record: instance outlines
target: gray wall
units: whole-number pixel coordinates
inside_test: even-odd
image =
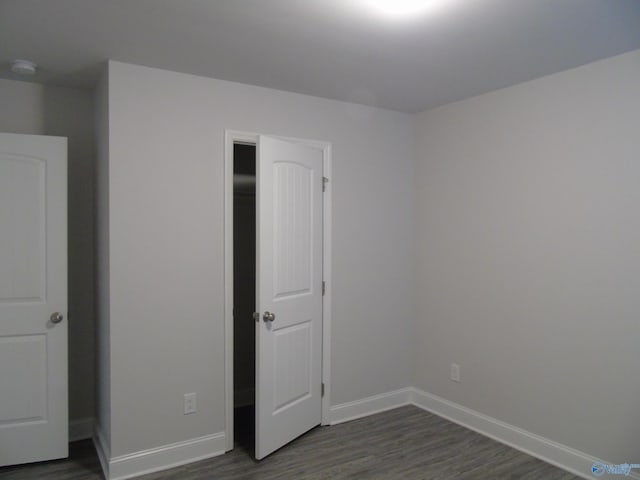
[[[94,417],[94,300],[93,209],[93,169],[94,147],[93,118],[93,92],[83,90],[42,86],[37,84],[0,79],[0,131],[14,133],[64,136],[68,138],[68,202],[69,314],[69,393],[70,421]]]
[[[640,50],[631,53],[425,112],[417,119],[418,157],[416,184],[418,191],[418,318],[416,387],[598,457],[621,463],[640,457],[639,370],[640,308],[640,187]],[[461,363],[462,383],[448,380],[450,362]]]
[[[114,62],[109,62],[109,273],[110,293],[109,316],[111,392],[99,401],[111,412],[111,456],[116,456],[224,431],[223,205],[224,129],[234,129],[330,141],[333,145],[333,243],[332,404],[337,404],[404,387],[411,383],[413,312],[412,284],[414,199],[410,188],[414,162],[413,116],[311,97]],[[194,415],[182,415],[182,399],[185,392],[197,392],[199,412]]]

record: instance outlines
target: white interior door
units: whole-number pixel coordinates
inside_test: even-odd
[[[67,241],[66,138],[0,133],[0,466],[60,458],[68,456],[67,337]]]
[[[322,208],[323,156],[321,151],[308,146],[261,136],[258,142],[257,167],[257,309],[260,314],[256,330],[256,458],[261,459],[321,422],[322,306],[322,266],[323,212]]]

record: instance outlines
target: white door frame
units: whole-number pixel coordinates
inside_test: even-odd
[[[259,133],[225,130],[224,198],[225,217],[224,226],[224,274],[225,296],[224,316],[225,354],[225,427],[226,452],[233,449],[234,423],[233,425],[234,397],[233,368],[233,331],[234,326],[233,315],[233,150],[234,143],[241,143],[257,145]],[[331,303],[332,293],[331,270],[332,247],[331,240],[331,194],[332,190],[331,159],[331,144],[327,142],[270,135],[276,138],[306,145],[319,149],[323,154],[323,176],[329,179],[323,198],[323,277],[326,287],[323,299],[322,334],[322,381],[324,385],[324,395],[322,399],[322,425],[328,425],[330,421],[330,363]]]

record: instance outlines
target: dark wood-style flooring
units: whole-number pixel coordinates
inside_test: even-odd
[[[323,480],[332,479],[420,479],[447,480],[451,479],[576,480],[578,477],[413,406],[407,406],[350,422],[330,427],[318,427],[260,462],[253,461],[245,450],[238,448],[227,454],[161,472],[138,477],[142,480],[213,480],[254,479],[258,480],[291,479]],[[72,443],[70,457],[64,460],[14,467],[0,468],[0,479],[5,480],[102,480],[102,474],[96,454],[90,441]]]

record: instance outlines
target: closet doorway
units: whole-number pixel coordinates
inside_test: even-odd
[[[252,144],[237,143],[233,145],[233,321],[233,376],[234,388],[233,397],[234,419],[234,444],[239,445],[253,455],[255,432],[255,355],[256,351],[255,338],[255,321],[252,314],[256,311],[255,301],[256,294],[256,146]]]
[[[331,257],[330,144],[233,132],[226,132],[225,151],[225,335],[226,437],[227,451],[240,445],[257,459],[261,459],[315,426],[329,423],[330,269]]]

